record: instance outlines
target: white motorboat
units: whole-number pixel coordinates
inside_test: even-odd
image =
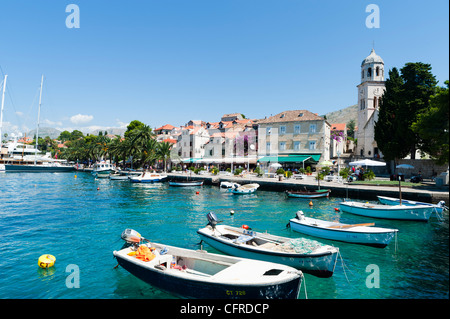
[[[304,272],[320,277],[331,277],[334,271],[339,250],[338,248],[328,245],[322,244],[314,240],[303,238],[288,238],[225,225],[217,225],[218,221],[214,213],[210,213],[207,215],[209,222],[207,226],[197,231],[201,239],[216,249],[230,255],[239,257],[279,263],[302,270]]]
[[[350,224],[339,223],[306,217],[304,216],[302,210],[296,213],[296,217],[291,219],[289,223],[290,228],[295,231],[304,234],[321,238],[357,244],[361,244],[370,246],[383,248],[386,247],[395,236],[398,231],[397,229],[393,229],[374,227],[374,223]]]
[[[417,205],[415,206],[399,205],[392,206],[388,205],[365,203],[363,202],[348,201],[340,203],[340,211],[368,217],[390,219],[406,220],[427,221],[435,208],[427,205]]]
[[[108,178],[111,173],[114,173],[115,170],[113,165],[104,161],[102,161],[94,164],[93,169],[91,173],[93,175],[97,178]]]
[[[256,192],[260,185],[256,183],[253,183],[249,184],[245,184],[240,186],[236,188],[231,188],[228,190],[234,194],[250,194]]]
[[[38,173],[40,172],[45,173],[49,173],[70,172],[75,171],[75,167],[71,165],[64,165],[59,162],[42,162],[44,163],[28,164],[5,164],[5,172],[26,172]]]
[[[158,173],[143,172],[143,173],[137,176],[130,176],[129,178],[131,182],[136,183],[151,183],[160,182],[167,178],[167,175],[162,175]]]
[[[448,210],[448,207],[445,206],[445,201],[441,201],[437,204],[434,204],[409,200],[402,199],[401,202],[402,205],[411,206],[423,205],[428,206],[435,208],[435,211],[440,214],[446,209]],[[382,196],[377,196],[380,203],[387,205],[399,205],[400,203],[400,199],[398,198],[394,198]]]
[[[220,299],[273,299],[297,299],[303,275],[301,271],[284,265],[254,260],[209,253],[205,251],[197,251],[155,243],[140,244],[145,240],[137,233],[127,228],[122,234],[122,238],[132,245],[132,246],[113,252],[119,264],[125,269],[148,284],[185,298]]]

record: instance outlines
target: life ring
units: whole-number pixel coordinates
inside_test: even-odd
[[[39,267],[43,268],[44,269],[54,266],[56,259],[53,255],[47,254],[46,254],[39,257],[38,262]]]

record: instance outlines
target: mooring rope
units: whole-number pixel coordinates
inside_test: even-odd
[[[301,291],[301,287],[303,284],[304,283],[305,298],[308,299],[306,285],[306,279],[304,274],[302,274],[302,278],[303,276],[301,283],[299,291]]]
[[[351,272],[350,270],[345,264],[344,262],[341,254],[339,250],[338,252],[338,255],[340,258],[342,265],[342,269],[343,267],[344,274],[346,278],[348,283],[350,283],[350,282],[347,276],[345,269],[346,266],[348,270]]]
[[[394,252],[396,255],[398,248],[398,231],[395,232],[394,245]]]
[[[436,216],[439,222],[443,222],[444,220],[443,216],[440,215],[438,211],[437,207],[434,207],[434,211],[436,214]]]

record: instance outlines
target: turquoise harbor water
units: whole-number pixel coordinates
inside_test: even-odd
[[[214,186],[204,186],[200,188],[172,188],[165,183],[155,184],[140,184],[102,179],[95,180],[89,173],[77,172],[77,179],[73,173],[50,174],[12,173],[0,174],[0,299],[120,299],[133,298],[168,299],[176,297],[145,284],[120,267],[114,269],[117,263],[111,254],[122,247],[121,232],[127,228],[133,228],[152,241],[198,250],[199,237],[195,232],[206,224],[206,214],[212,210],[227,224],[238,226],[246,224],[254,229],[288,237],[302,237],[284,227],[300,208],[308,216],[351,223],[371,222],[371,219],[334,211],[342,198],[315,199],[313,209],[308,206],[309,201],[286,198],[283,193],[259,191],[254,195],[238,196],[227,193]],[[377,226],[399,229],[397,250],[394,242],[382,249],[317,239],[322,242],[340,247],[341,257],[331,278],[318,278],[305,274],[308,299],[440,299],[449,297],[449,219],[447,211],[442,222],[433,215],[428,223],[401,221],[375,220]],[[54,255],[57,259],[54,267],[48,270],[40,269],[37,264],[39,256],[46,253]],[[66,281],[73,284],[73,264],[79,268],[79,288],[68,288]],[[373,269],[379,269],[379,288],[369,288],[366,282],[373,285]],[[304,285],[299,298],[305,298]],[[217,252],[205,244],[204,249]],[[236,213],[230,216],[230,210]]]

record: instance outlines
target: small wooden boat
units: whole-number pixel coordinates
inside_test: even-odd
[[[297,212],[296,217],[290,220],[289,225],[291,229],[297,232],[312,236],[345,242],[383,248],[386,247],[398,231],[397,229],[393,229],[374,227],[374,223],[350,224],[346,224],[327,221],[312,218],[304,216],[302,211]]]
[[[172,186],[184,187],[191,186],[202,186],[204,181],[202,180],[189,180],[181,181],[183,180],[180,180],[176,181],[169,181],[169,185]]]
[[[214,248],[227,254],[239,257],[254,259],[282,264],[302,270],[304,272],[323,278],[332,276],[336,263],[339,249],[332,246],[322,244],[314,240],[302,238],[287,238],[225,225],[217,225],[217,219],[214,213],[209,213],[208,218],[209,222],[207,226],[197,231],[201,239]]]
[[[185,298],[222,299],[297,299],[303,276],[302,272],[291,267],[278,264],[209,253],[205,251],[196,251],[155,243],[149,243],[140,245],[142,237],[138,234],[138,242],[125,240],[133,245],[113,253],[120,265],[135,276],[153,286]],[[146,255],[136,253],[146,251]],[[123,232],[133,232],[128,229]]]
[[[162,175],[158,173],[143,172],[143,173],[138,176],[130,176],[129,178],[131,182],[136,183],[151,183],[160,182],[168,177],[166,176],[168,175]]]
[[[387,205],[366,203],[360,202],[349,201],[347,202],[341,202],[340,207],[341,211],[358,215],[376,218],[422,221],[427,221],[435,208],[427,205],[418,205],[414,206],[398,205],[393,206]]]
[[[231,188],[228,190],[234,194],[250,194],[256,192],[260,185],[256,183],[252,183],[250,184],[245,184],[235,188]]]
[[[440,214],[441,213],[446,209],[448,209],[449,208],[445,206],[445,201],[441,201],[437,204],[433,204],[429,203],[415,201],[402,199],[401,202],[402,205],[411,206],[423,205],[428,206],[434,207],[436,212]],[[377,196],[380,203],[387,205],[399,205],[400,203],[400,199],[398,198],[394,198],[382,196]]]
[[[302,198],[311,199],[316,198],[329,197],[331,190],[327,189],[321,189],[323,190],[307,191],[286,191],[286,195],[289,197]]]

